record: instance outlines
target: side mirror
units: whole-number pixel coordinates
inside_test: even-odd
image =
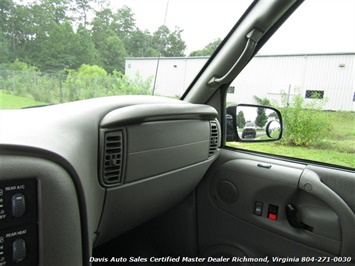
[[[276,109],[268,106],[256,105],[241,104],[237,105],[232,105],[227,107],[226,117],[227,133],[226,140],[229,141],[254,142],[273,141],[281,139],[282,135],[282,120],[281,113]]]

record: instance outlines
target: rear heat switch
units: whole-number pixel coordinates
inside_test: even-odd
[[[18,263],[22,262],[26,257],[26,244],[24,239],[20,238],[17,238],[13,243],[13,262]]]

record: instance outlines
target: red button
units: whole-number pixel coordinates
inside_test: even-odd
[[[268,216],[269,219],[273,220],[277,220],[277,215],[272,213],[269,213]]]

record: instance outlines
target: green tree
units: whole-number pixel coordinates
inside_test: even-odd
[[[111,72],[119,66],[115,65],[116,64],[110,65],[113,61],[118,59],[113,57],[110,53],[113,52],[118,52],[111,50],[115,46],[119,46],[119,50],[122,50],[122,42],[120,39],[118,40],[119,44],[117,45],[113,43],[112,38],[118,39],[117,34],[111,29],[111,25],[114,19],[112,10],[108,8],[104,8],[103,10],[96,12],[96,16],[94,18],[91,23],[92,27],[91,34],[92,40],[95,46],[95,48],[98,52],[98,59],[97,64],[105,68],[109,72]],[[110,37],[111,39],[110,43],[106,42]]]
[[[103,67],[111,74],[113,70],[124,71],[124,57],[129,56],[173,56],[183,56],[186,46],[181,36],[182,30],[177,27],[172,31],[163,25],[153,34],[146,30],[142,31],[136,27],[134,14],[130,8],[125,6],[114,12],[106,4],[108,0],[34,0],[25,4],[11,0],[1,0],[0,20],[1,24],[0,46],[2,50],[0,57],[3,62],[11,62],[16,58],[23,62],[36,66],[44,72],[60,71],[64,69],[77,69],[83,64],[97,64]],[[88,17],[92,12],[95,16],[90,24]],[[101,9],[96,12],[93,7]]]
[[[78,62],[78,55],[80,52],[80,45],[78,36],[74,33],[69,21],[62,24],[56,25],[49,31],[49,35],[46,41],[41,44],[41,48],[42,52],[38,56],[38,65],[42,71],[53,71],[57,72],[65,68],[76,69],[80,66],[80,62]]]
[[[76,65],[87,64],[88,64],[92,65],[97,64],[99,55],[99,53],[96,48],[91,36],[90,31],[80,24],[78,28],[76,33],[78,40],[79,45],[78,50],[77,59],[78,61]]]
[[[94,0],[76,0],[74,1],[75,5],[75,8],[73,8],[76,13],[78,13],[78,20],[82,22],[83,25],[86,26],[88,25],[88,16],[89,14],[93,9],[91,5],[94,3]]]
[[[107,72],[111,73],[115,70],[121,71],[122,72],[124,71],[125,63],[125,58],[127,54],[124,46],[123,43],[118,36],[106,36],[106,37],[100,45],[99,51],[100,57],[100,65],[104,67]]]
[[[222,41],[219,37],[212,42],[208,44],[201,50],[197,50],[190,53],[190,56],[211,56],[220,44]]]
[[[92,29],[91,31],[95,43],[99,39],[101,34],[106,32],[110,30],[110,26],[113,20],[113,14],[111,9],[107,8],[104,9],[95,13],[95,16],[91,23]]]
[[[122,39],[127,36],[130,36],[131,34],[135,29],[136,28],[134,14],[130,8],[126,6],[123,7],[117,10],[117,12],[113,14],[113,21],[111,24],[111,29]]]
[[[177,27],[175,29],[172,33],[167,26],[160,26],[157,31],[153,33],[153,46],[155,50],[159,51],[160,55],[166,57],[180,56],[184,56],[184,52],[186,48],[186,44],[185,43],[182,39],[181,34],[183,31]]]
[[[11,46],[9,41],[6,35],[3,31],[0,25],[0,31],[1,29],[0,36],[0,64],[9,63],[11,60]]]
[[[128,56],[133,57],[157,57],[159,54],[158,50],[152,48],[152,37],[149,32],[150,31],[144,30],[146,31],[142,31],[139,29],[137,29],[131,33],[130,36],[126,36],[123,40],[127,53]]]
[[[12,35],[13,23],[13,21],[15,6],[14,2],[11,0],[3,0],[1,1],[0,2],[0,25],[2,36],[0,37],[4,39]]]
[[[244,128],[245,124],[246,124],[244,112],[243,111],[239,111],[239,113],[237,115],[236,119],[237,127],[240,128]]]
[[[0,24],[5,32],[9,32],[11,27],[11,23],[9,23],[9,19],[12,15],[14,7],[14,2],[11,0],[3,0],[1,1],[0,2]]]
[[[268,117],[267,117],[265,112],[265,108],[261,107],[257,108],[257,116],[255,122],[255,124],[259,127],[263,128],[265,125],[267,121]]]
[[[72,0],[39,0],[40,3],[39,6],[44,14],[47,14],[50,23],[55,22],[53,23],[60,24],[66,21],[72,21],[73,19],[72,17],[67,14],[71,11],[70,6],[70,4]]]
[[[10,46],[9,55],[11,61],[19,57],[17,52],[19,44],[23,42],[23,21],[26,17],[26,13],[25,15],[22,14],[24,9],[20,5],[16,5],[12,0],[4,0],[0,2],[0,22],[2,33],[2,37],[3,45],[6,47]]]
[[[104,67],[107,72],[111,73],[115,70],[123,72],[124,70],[125,57],[130,54],[126,52],[126,47],[131,53],[133,49],[137,47],[143,50],[147,40],[146,36],[140,32],[136,32],[138,36],[134,35],[134,39],[132,39],[132,35],[135,24],[132,11],[127,7],[123,8],[118,10],[117,13],[113,13],[110,9],[106,8],[101,11],[96,13],[96,17],[93,19],[92,26],[92,38],[99,55],[99,59],[98,62],[100,66]],[[141,44],[136,40],[141,36],[143,41]]]
[[[40,61],[40,58],[43,52],[43,46],[48,40],[50,34],[57,27],[70,19],[67,13],[69,10],[69,0],[57,0],[53,1],[45,0],[41,0],[25,5],[16,5],[13,20],[12,38],[13,38],[12,46],[13,56],[31,64],[37,65],[42,68]]]

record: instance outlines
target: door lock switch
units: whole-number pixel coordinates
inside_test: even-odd
[[[254,207],[254,214],[258,216],[262,216],[263,208],[263,202],[256,201]]]
[[[274,205],[271,205],[271,203],[268,207],[268,213],[267,217],[272,220],[277,220],[278,216],[278,206]]]

